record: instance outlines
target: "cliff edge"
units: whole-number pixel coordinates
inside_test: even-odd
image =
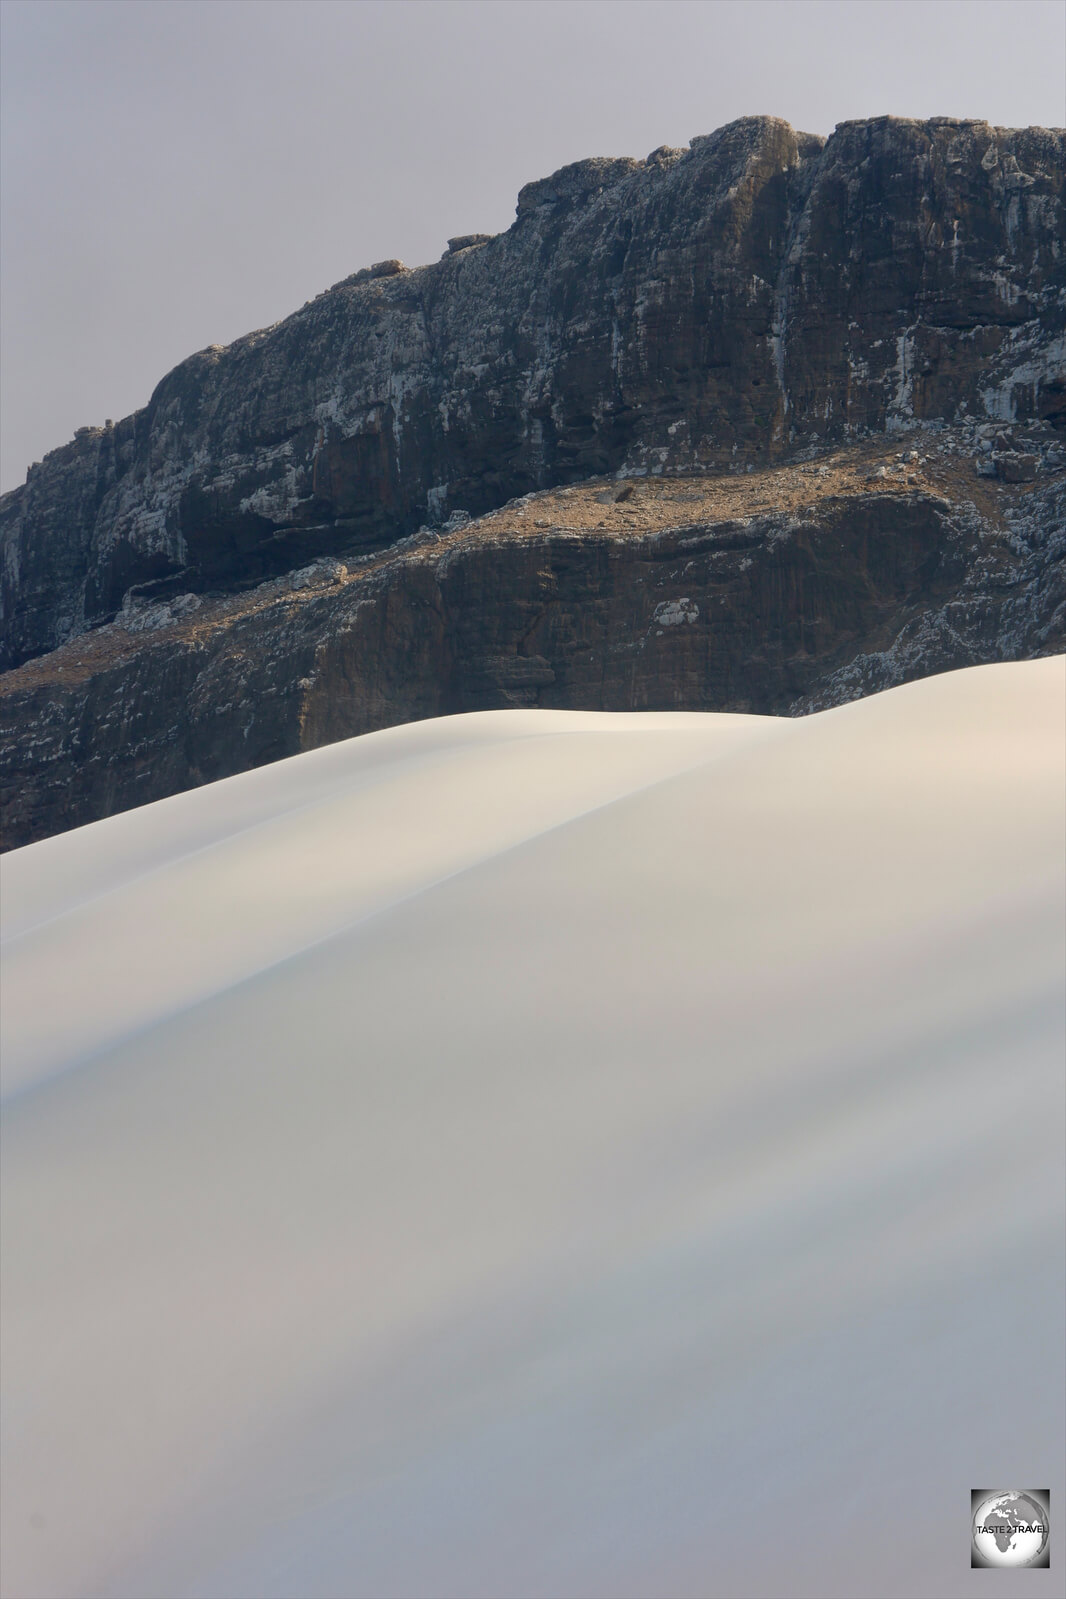
[[[680,150],[659,149],[645,160],[584,160],[520,191],[515,224],[499,237],[459,236],[439,263],[409,271],[395,260],[355,273],[276,326],[190,357],[161,382],[145,410],[52,452],[2,504],[2,666],[17,665],[117,616],[126,595],[226,592],[297,568],[318,556],[364,554],[463,510],[477,516],[519,495],[603,474],[725,470],[936,418],[1066,422],[1066,221],[1062,212],[1066,138],[1061,130],[1002,130],[981,122],[884,118],[841,124],[827,142],[767,117],[742,119]]]

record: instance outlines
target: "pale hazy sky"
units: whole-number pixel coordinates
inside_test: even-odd
[[[1066,7],[1056,0],[348,0],[2,0],[3,488],[15,486],[30,462],[68,439],[76,426],[117,418],[142,405],[165,372],[190,352],[278,320],[350,271],[390,255],[414,265],[438,258],[449,235],[509,227],[519,186],[585,155],[644,155],[661,143],[680,145],[741,115],[766,112],[822,134],[844,119],[883,114],[979,117],[1008,126],[1065,123]]]

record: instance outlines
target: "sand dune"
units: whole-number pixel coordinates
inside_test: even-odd
[[[6,1596],[248,1596],[938,1596],[1055,1593],[1059,1572],[969,1572],[969,1489],[1048,1486],[1062,1504],[1064,664],[1062,658],[953,673],[806,719],[503,712],[416,724],[331,747],[29,847],[4,858],[3,1591]]]

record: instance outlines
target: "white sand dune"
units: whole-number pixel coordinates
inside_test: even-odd
[[[970,1488],[1047,1487],[1063,1505],[1064,660],[955,672],[807,719],[504,712],[416,724],[335,746],[64,835],[4,858],[3,1241],[3,1591],[8,1599],[178,1599],[712,1596],[1003,1596],[1057,1593],[1066,1546],[1059,1531],[1050,1572],[969,1571]]]

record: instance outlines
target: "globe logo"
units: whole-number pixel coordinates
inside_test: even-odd
[[[978,1489],[973,1495],[974,1505],[972,1516],[972,1565],[981,1567],[1016,1568],[1047,1565],[1050,1532],[1047,1493],[1037,1490],[990,1493]]]

